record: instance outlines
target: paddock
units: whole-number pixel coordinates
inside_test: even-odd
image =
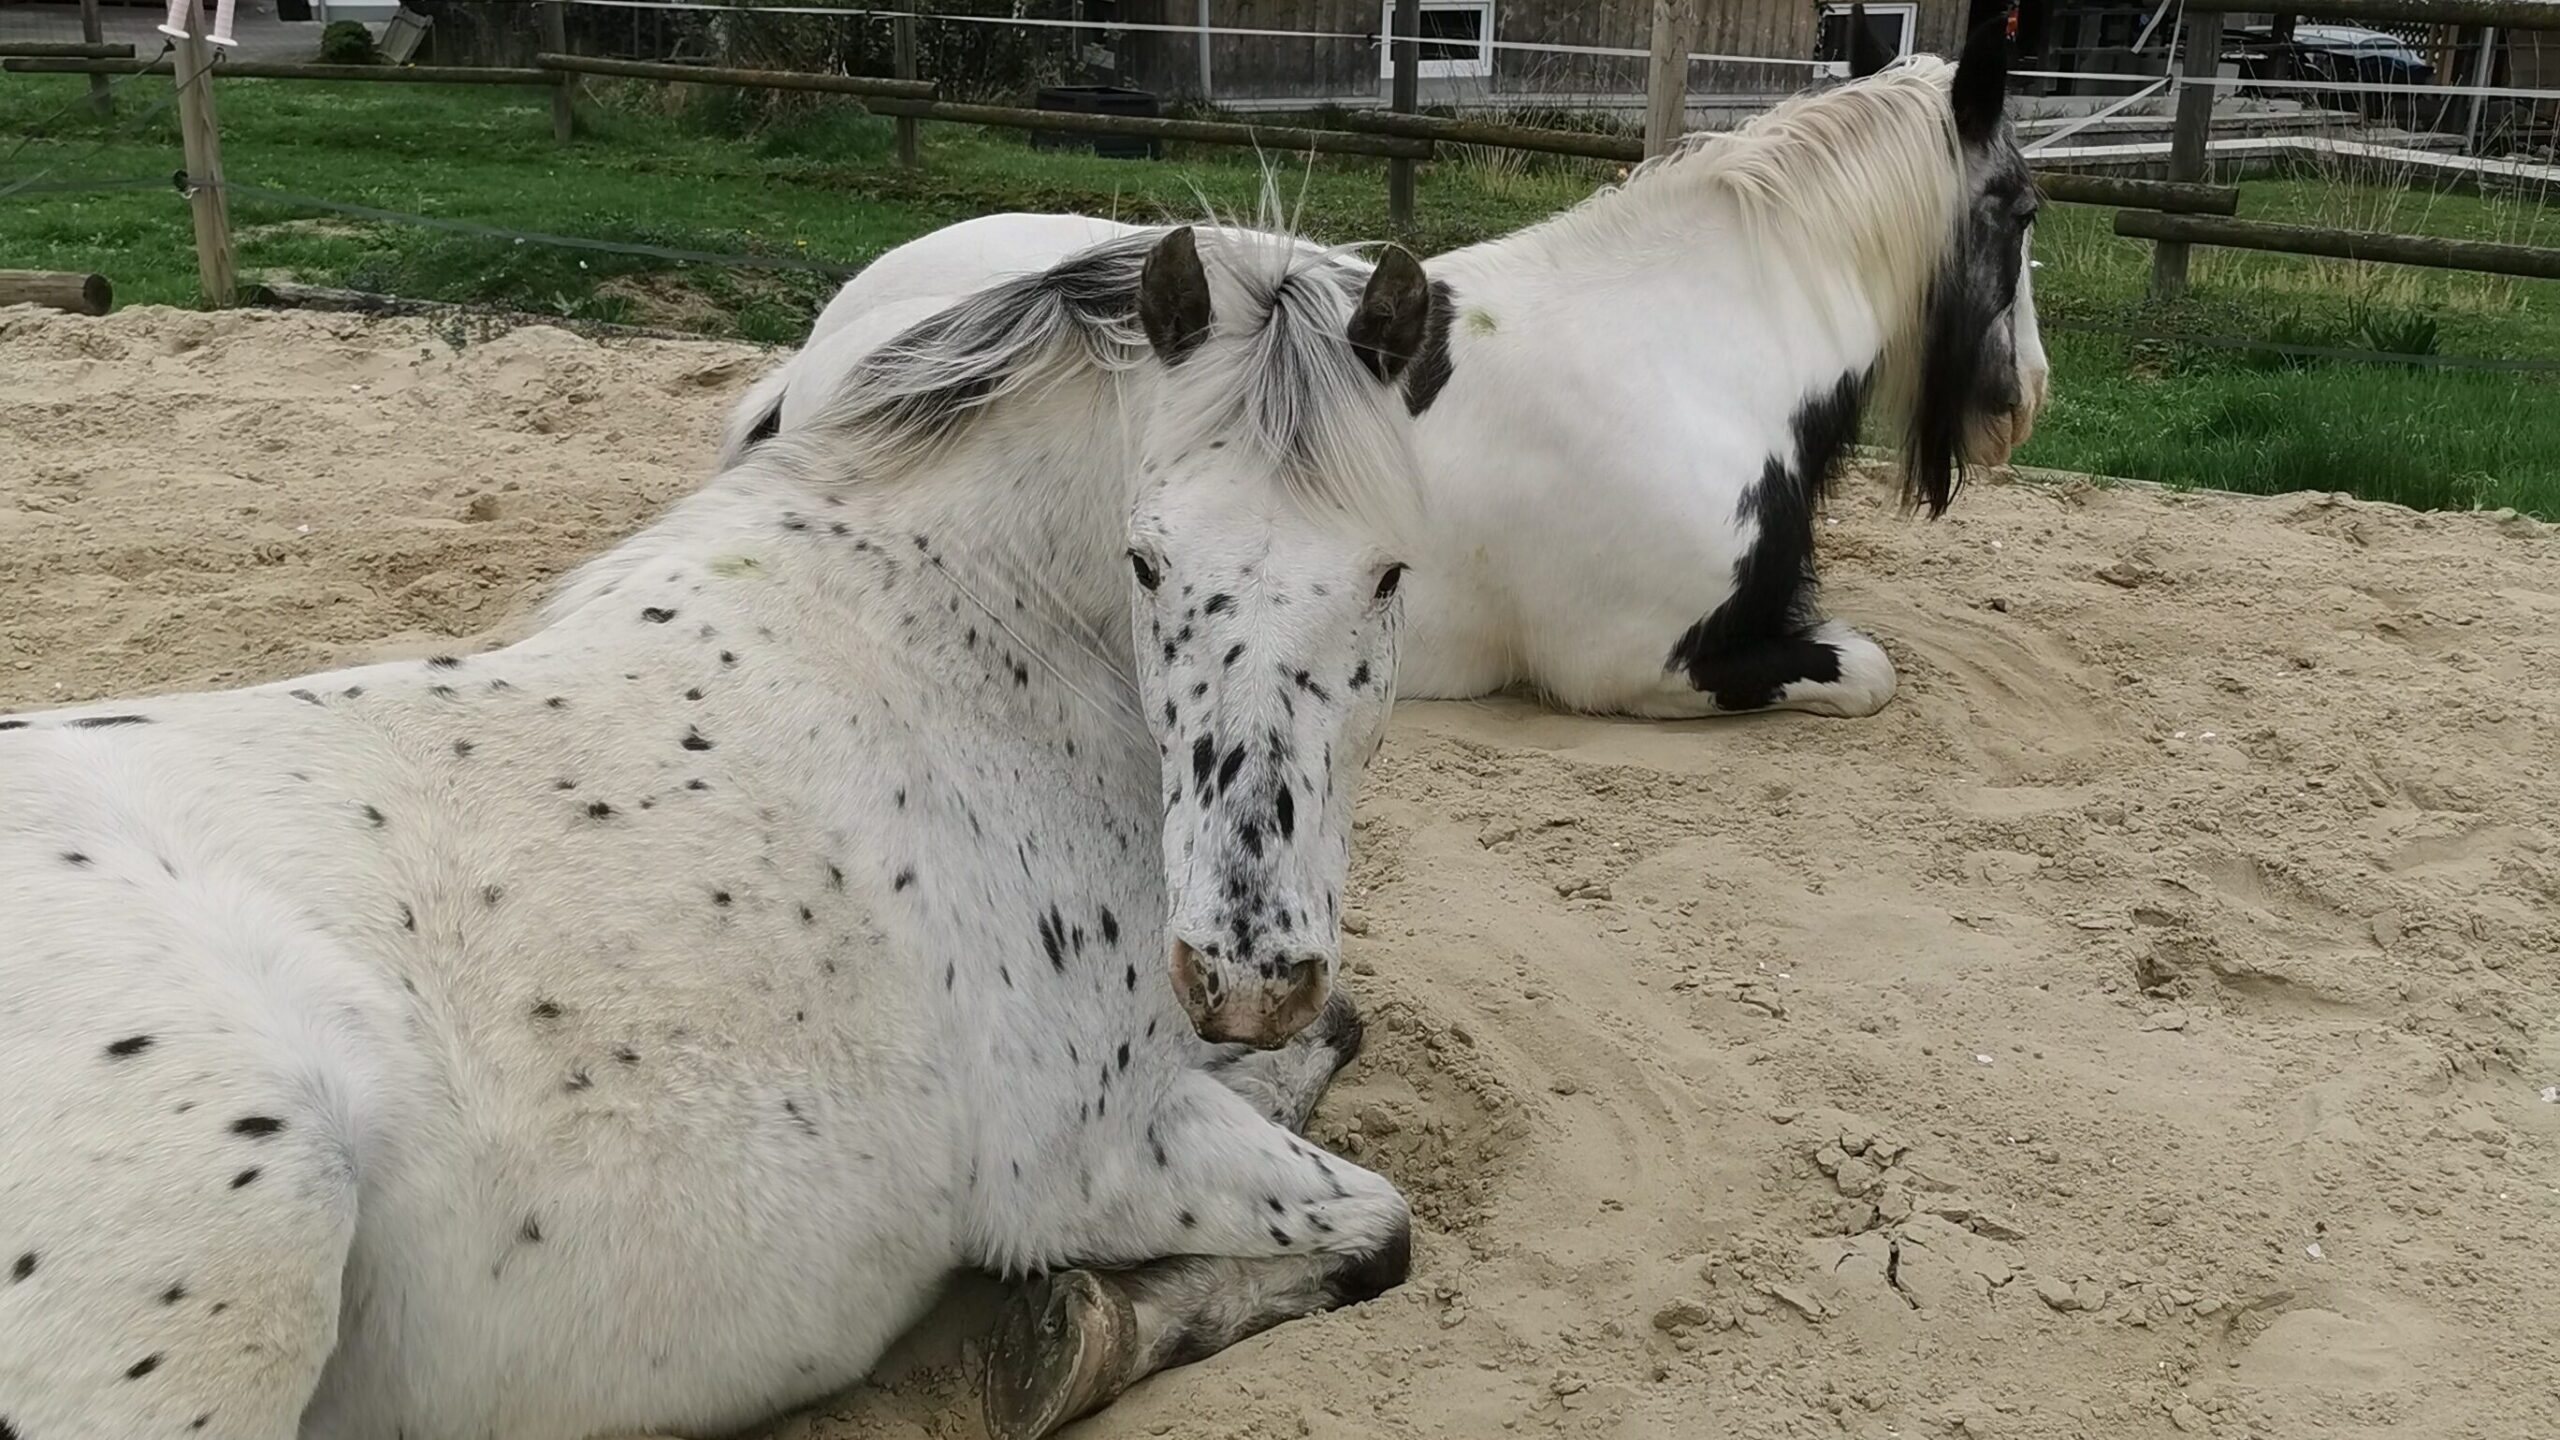
[[[1073,1437],[1901,1436],[2036,1437],[2522,1436],[2560,1432],[2550,1345],[2560,1326],[2560,974],[2560,531],[2515,515],[2424,513],[2313,494],[2251,500],[2050,478],[1979,477],[1940,523],[1903,518],[1883,477],[1853,477],[1823,530],[1826,602],[1883,642],[1904,678],[1899,700],[1866,722],[1779,716],[1673,725],[1560,718],[1515,701],[1404,706],[1363,796],[1347,924],[1349,983],[1372,1017],[1367,1053],[1323,1106],[1314,1133],[1404,1187],[1418,1218],[1413,1282],[1372,1303],[1288,1325],[1138,1388]],[[0,711],[223,684],[513,639],[552,580],[701,482],[729,406],[774,357],[742,344],[585,337],[469,321],[132,308],[106,318],[0,311]],[[969,1347],[988,1297],[967,1286],[874,1383],[778,1428],[790,1440],[916,1440],[972,1433]]]

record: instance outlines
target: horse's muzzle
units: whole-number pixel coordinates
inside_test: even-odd
[[[1319,955],[1299,958],[1274,979],[1242,985],[1233,984],[1220,963],[1206,959],[1188,942],[1176,940],[1169,961],[1173,986],[1186,1014],[1202,1039],[1215,1043],[1240,1043],[1263,1049],[1275,1049],[1285,1044],[1320,1014],[1331,992],[1330,967]]]

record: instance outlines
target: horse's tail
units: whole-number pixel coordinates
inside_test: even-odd
[[[1158,236],[1150,232],[1100,243],[1043,271],[998,282],[920,320],[864,355],[850,370],[814,425],[838,440],[853,438],[871,462],[893,466],[948,437],[974,413],[997,401],[1080,367],[1106,373],[1131,369],[1148,351],[1134,310],[1137,279]]]
[[[718,460],[718,468],[724,471],[735,465],[752,446],[780,432],[782,406],[794,376],[797,356],[792,357],[755,384],[740,401],[728,422]]]

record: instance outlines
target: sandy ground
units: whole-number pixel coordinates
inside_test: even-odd
[[[1827,533],[1834,608],[1878,632],[1904,670],[1905,696],[1879,718],[1655,725],[1556,718],[1513,703],[1407,706],[1364,799],[1350,952],[1372,1044],[1320,1117],[1319,1136],[1405,1184],[1423,1221],[1414,1283],[1370,1306],[1292,1325],[1142,1387],[1077,1437],[1923,1436],[2520,1437],[2560,1434],[2560,1102],[2560,935],[2560,538],[2530,520],[2432,515],[2310,496],[2258,501],[2018,483],[1979,486],[1939,525],[1903,520],[1859,486]],[[321,317],[131,311],[100,321],[0,311],[0,709],[241,681],[511,634],[544,584],[700,480],[724,405],[766,360],[748,349]],[[904,1440],[976,1433],[960,1368],[983,1286],[965,1293],[867,1389],[782,1426],[790,1440]]]

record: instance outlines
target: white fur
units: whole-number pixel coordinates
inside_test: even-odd
[[[1327,333],[1275,357],[1251,308],[1258,285],[1218,264],[1221,332],[1183,366],[1101,371],[1060,351],[1044,383],[978,412],[895,477],[852,464],[878,442],[827,418],[770,445],[571,581],[537,634],[488,654],[22,718],[0,738],[0,1418],[23,1440],[197,1434],[219,1440],[575,1440],[620,1433],[722,1435],[856,1381],[953,1269],[1132,1263],[1175,1253],[1288,1259],[1291,1297],[1311,1256],[1371,1256],[1402,1234],[1406,1206],[1383,1178],[1312,1149],[1253,1108],[1291,1085],[1201,1044],[1165,984],[1166,920],[1210,910],[1235,875],[1330,957],[1354,782],[1385,723],[1397,613],[1369,600],[1383,545],[1231,424],[1211,449],[1192,416],[1228,414],[1249,354],[1317,369],[1327,435],[1402,445],[1402,407]],[[1231,785],[1167,809],[1168,755],[1195,733],[1257,744]],[[1286,777],[1302,800],[1295,844],[1245,856],[1236,835]],[[1175,647],[1131,645],[1130,614],[1161,626],[1214,589],[1248,597]],[[1367,665],[1383,678],[1317,707],[1289,678]],[[1131,533],[1166,554],[1168,598],[1131,594]]]
[[[1432,275],[1453,285],[1460,307],[1449,334],[1455,377],[1419,422],[1416,445],[1433,524],[1416,550],[1401,693],[1455,699],[1526,685],[1566,708],[1672,716],[1715,713],[1717,703],[1665,662],[1675,637],[1723,603],[1754,533],[1740,509],[1769,456],[1792,453],[1791,418],[1808,396],[1873,368],[1878,412],[1894,420],[1914,403],[1910,376],[1924,294],[1965,208],[1968,182],[1947,99],[1953,64],[1915,56],[1868,80],[1786,102],[1737,133],[1695,135],[1615,188],[1535,227],[1434,260]],[[932,306],[990,276],[1046,263],[1068,239],[1138,229],[1081,217],[998,215],[955,225],[894,251],[843,289],[786,375],[794,408],[842,374],[829,341],[864,315]],[[1891,663],[1873,641],[1834,621],[1809,632],[1837,653],[1839,680],[1790,684],[1774,707],[1850,716],[1873,713],[1895,690]],[[2024,438],[2046,382],[2024,268],[2008,322],[2026,404],[2002,434],[1980,436],[1972,460],[1995,461]]]

